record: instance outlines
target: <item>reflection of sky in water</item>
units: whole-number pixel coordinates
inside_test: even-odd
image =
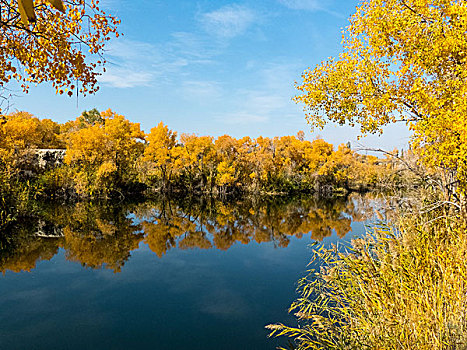
[[[287,248],[277,248],[275,242],[269,242],[242,244],[236,241],[228,250],[206,249],[170,249],[160,258],[141,240],[138,249],[131,250],[131,255],[119,273],[106,269],[85,268],[77,261],[66,260],[67,252],[62,248],[48,261],[38,261],[36,267],[29,272],[14,273],[7,270],[0,279],[0,349],[219,349],[274,349],[281,341],[267,338],[266,324],[276,322],[293,322],[286,310],[295,297],[296,281],[304,275],[310,256],[309,245],[312,241],[308,234],[300,239],[291,235]],[[352,233],[362,233],[363,223],[352,223]],[[323,240],[324,244],[334,243],[341,240],[335,234]]]

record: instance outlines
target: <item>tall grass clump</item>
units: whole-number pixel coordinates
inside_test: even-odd
[[[281,324],[269,325],[271,336],[286,336],[293,338],[297,349],[467,349],[467,245],[466,222],[459,216],[432,211],[428,213],[403,217],[396,226],[378,225],[370,229],[366,237],[353,240],[350,248],[344,253],[341,249],[320,247],[315,250],[313,266],[320,266],[299,282],[299,297],[292,305],[290,309],[298,319],[298,326],[292,327]]]

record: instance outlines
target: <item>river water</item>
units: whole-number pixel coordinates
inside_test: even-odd
[[[303,196],[298,198],[263,199],[223,202],[210,199],[162,199],[137,203],[79,203],[72,205],[57,203],[35,203],[30,210],[32,214],[7,231],[0,234],[0,349],[156,349],[161,350],[194,349],[274,349],[279,345],[286,345],[283,339],[268,339],[264,325],[279,322],[294,324],[294,318],[286,311],[295,297],[296,281],[305,275],[311,256],[310,242],[318,241],[327,245],[338,242],[347,242],[364,231],[364,222],[372,216],[372,200],[358,196],[335,200]]]

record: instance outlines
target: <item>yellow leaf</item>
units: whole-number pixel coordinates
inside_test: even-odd
[[[24,25],[28,25],[29,22],[34,22],[36,21],[36,17],[34,9],[34,5],[33,0],[18,0],[18,6],[21,18],[22,21]]]
[[[62,0],[48,0],[49,3],[56,9],[62,12],[63,13],[65,13],[65,9]]]

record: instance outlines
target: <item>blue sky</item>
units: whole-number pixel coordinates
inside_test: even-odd
[[[339,53],[342,29],[348,24],[348,17],[354,12],[358,1],[354,0],[257,0],[253,1],[161,0],[100,0],[108,11],[118,16],[123,21],[120,30],[124,36],[109,43],[106,54],[108,60],[107,71],[100,79],[100,90],[95,96],[77,97],[56,96],[54,91],[48,84],[32,88],[29,94],[13,98],[13,109],[26,110],[40,117],[47,117],[60,122],[76,118],[81,112],[95,107],[101,110],[111,108],[134,122],[140,122],[146,133],[161,120],[175,131],[217,136],[229,134],[235,137],[279,136],[295,134],[300,130],[304,130],[308,139],[313,139],[319,135],[329,142],[336,144],[349,141],[355,143],[358,130],[345,127],[328,127],[324,130],[312,133],[304,118],[303,108],[290,100],[296,94],[294,83],[305,69]],[[383,137],[371,137],[360,140],[362,144],[390,149],[394,147],[406,147],[409,135],[405,126],[389,127]]]

